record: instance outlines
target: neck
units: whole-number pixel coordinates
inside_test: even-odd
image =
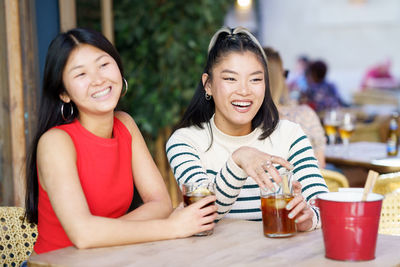
[[[79,122],[80,122],[82,126],[95,135],[104,138],[112,138],[113,132],[114,113],[111,114],[106,116],[89,117],[81,116],[79,118]]]
[[[251,123],[251,122],[246,124],[240,125],[230,125],[224,121],[222,122],[217,119],[219,118],[214,118],[214,123],[217,128],[222,132],[227,135],[234,136],[243,136],[248,134],[252,132]]]

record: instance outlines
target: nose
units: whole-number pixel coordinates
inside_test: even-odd
[[[96,85],[101,85],[105,80],[103,76],[98,71],[94,71],[90,76],[91,80],[91,84]]]
[[[243,95],[248,95],[250,93],[250,89],[248,84],[245,82],[241,82],[239,86],[240,86],[236,91],[238,94]]]

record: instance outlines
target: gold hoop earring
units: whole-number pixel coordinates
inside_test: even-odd
[[[69,105],[70,103],[70,113],[67,119],[64,115],[64,105],[67,103],[63,102],[62,101],[61,110],[61,115],[64,121],[68,121],[69,120],[73,117],[74,111],[73,106],[71,102],[68,102]]]
[[[208,101],[210,101],[212,97],[211,95],[207,94],[207,91],[205,94],[205,99]]]
[[[121,97],[125,96],[128,90],[128,83],[126,79],[124,78],[123,77],[123,81],[125,85],[125,91],[121,93]],[[121,89],[124,89],[124,85],[123,88]]]

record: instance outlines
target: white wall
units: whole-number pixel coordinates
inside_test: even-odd
[[[392,72],[398,79],[400,75],[400,0],[364,0],[365,4],[355,4],[355,0],[259,0],[261,16],[258,27],[259,39],[262,45],[271,46],[280,51],[286,68],[293,69],[297,56],[301,54],[306,54],[313,59],[320,58],[326,61],[329,67],[328,74],[328,79],[334,82],[338,87],[344,99],[349,101],[353,92],[358,90],[361,79],[367,68],[389,58],[392,60]]]

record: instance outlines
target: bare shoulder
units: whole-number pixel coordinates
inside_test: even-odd
[[[37,156],[38,164],[45,163],[47,164],[56,161],[60,159],[60,157],[65,160],[69,158],[73,160],[76,159],[76,152],[74,144],[71,138],[68,133],[62,130],[53,128],[44,133],[40,138],[38,143],[37,150]]]
[[[114,114],[116,118],[122,122],[132,135],[138,131],[140,131],[139,130],[134,120],[128,113],[122,111],[118,111]]]
[[[58,150],[64,146],[68,146],[72,145],[73,147],[73,142],[71,138],[68,134],[68,133],[60,129],[53,128],[44,133],[40,138],[38,144],[38,150],[43,149]]]

